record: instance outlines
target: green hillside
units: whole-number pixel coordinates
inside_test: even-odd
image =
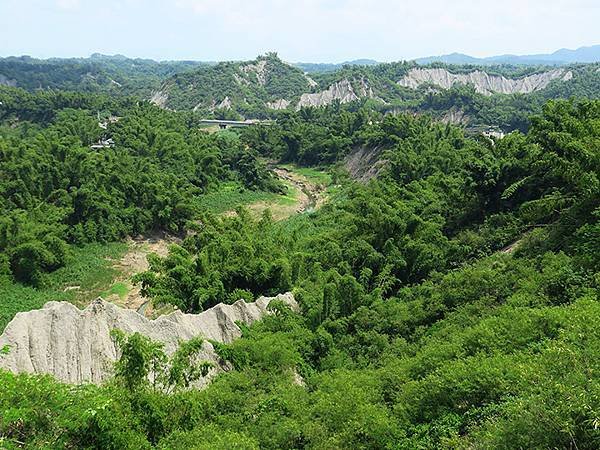
[[[542,105],[550,99],[573,98],[598,98],[600,94],[600,66],[583,64],[561,67],[562,73],[573,75],[569,80],[555,79],[537,90],[526,93],[494,93],[485,96],[472,85],[457,83],[445,89],[430,83],[424,83],[415,89],[402,86],[398,83],[414,69],[440,69],[452,74],[470,74],[480,71],[491,77],[503,77],[509,81],[551,72],[557,68],[546,66],[498,65],[494,66],[450,65],[435,63],[422,67],[413,62],[404,62],[368,65],[346,65],[338,69],[304,74],[271,54],[253,61],[224,63],[173,76],[163,84],[153,100],[162,106],[178,110],[194,110],[205,116],[221,118],[277,118],[280,109],[293,110],[306,106],[323,106],[339,102],[344,107],[351,110],[362,104],[381,112],[400,112],[425,113],[444,121],[454,121],[470,128],[479,129],[491,126],[506,131],[528,129],[528,115],[541,112]],[[302,102],[301,94],[319,94],[324,95]],[[261,79],[257,78],[257,70],[260,64]],[[285,103],[273,103],[284,99]]]
[[[178,110],[189,110],[194,109],[206,113],[220,110],[224,113],[230,109],[251,117],[260,115],[266,111],[266,103],[282,99],[297,99],[301,94],[310,90],[309,81],[301,70],[284,63],[274,54],[268,54],[248,62],[226,62],[191,72],[176,75],[169,79],[159,90],[168,97],[161,105]]]
[[[156,89],[164,79],[177,73],[194,69],[207,63],[179,61],[168,62],[158,62],[146,59],[133,59],[120,56],[108,56],[95,54],[88,58],[56,58],[44,60],[33,58],[27,56],[0,58],[0,84],[23,88],[30,91],[37,90],[63,90],[84,92],[105,93],[120,95],[135,95],[147,97]]]
[[[182,238],[162,256],[151,256],[149,268],[134,278],[153,307],[196,313],[214,305],[291,291],[300,305],[299,313],[274,303],[270,315],[243,329],[243,336],[230,344],[213,344],[226,369],[204,390],[191,387],[204,373],[197,339],[183,344],[173,358],[167,359],[161,346],[140,335],[114,337],[120,353],[113,379],[101,386],[61,384],[48,376],[0,372],[0,448],[209,449],[438,448],[599,448],[600,384],[599,380],[600,248],[600,100],[547,101],[540,114],[528,117],[528,133],[515,132],[494,140],[472,137],[460,127],[437,122],[427,115],[383,114],[366,104],[342,109],[339,104],[282,113],[275,124],[211,133],[198,129],[198,114],[165,110],[151,104],[95,94],[48,92],[29,93],[15,88],[0,89],[0,318],[3,326],[16,312],[37,308],[49,298],[74,301],[73,286],[126,294],[123,282],[104,287],[116,269],[111,263],[124,252],[123,239],[139,233],[169,232]],[[323,206],[294,213],[276,222],[266,209],[258,218],[242,207],[227,215],[229,206],[287,193],[265,162],[303,165],[307,180],[330,183],[331,190]],[[343,167],[346,156],[357,148],[378,149],[383,163],[379,176],[365,183],[354,182]],[[298,92],[266,80],[260,95]],[[119,119],[99,128],[97,112]],[[241,66],[221,65],[218,70],[233,76]],[[98,150],[89,144],[109,137],[113,143]],[[588,85],[580,83],[573,92],[583,93]]]
[[[240,119],[256,119],[277,118],[283,110],[291,111],[304,107],[324,106],[339,103],[343,109],[353,110],[362,105],[379,112],[428,114],[439,120],[459,124],[474,130],[484,130],[490,127],[506,132],[516,129],[526,131],[529,125],[528,116],[540,112],[544,103],[551,99],[572,98],[598,98],[600,94],[599,64],[577,64],[557,66],[531,65],[455,65],[436,62],[425,65],[409,62],[366,64],[360,61],[326,68],[320,71],[311,66],[299,66],[312,72],[306,74],[298,67],[284,62],[273,52],[251,61],[239,62],[205,63],[184,61],[163,62],[114,56],[94,55],[90,58],[40,60],[27,57],[0,58],[0,84],[19,87],[29,91],[50,90],[109,94],[113,96],[150,100],[161,107],[181,111],[194,111],[201,117]],[[471,76],[479,72],[494,80],[492,84],[501,85],[559,70],[570,75],[568,81],[559,77],[526,93],[512,93],[482,92],[483,87],[467,82],[458,82],[442,88],[434,82],[416,83],[408,88],[400,82],[415,70],[443,70],[451,76]]]

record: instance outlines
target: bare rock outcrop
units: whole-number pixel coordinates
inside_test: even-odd
[[[442,115],[440,119],[442,123],[445,123],[459,125],[464,125],[469,122],[469,118],[462,109],[455,108],[453,107],[448,110]]]
[[[318,84],[316,81],[306,74],[304,76],[308,83],[311,88],[318,86]]]
[[[166,91],[162,90],[161,91],[157,91],[153,93],[150,99],[150,102],[158,106],[159,107],[163,108],[166,106],[168,99],[168,95]]]
[[[332,103],[333,101],[338,100],[342,103],[346,103],[358,100],[363,97],[373,97],[373,92],[365,79],[358,80],[358,87],[356,91],[349,79],[343,79],[333,84],[326,90],[315,93],[306,93],[301,96],[297,105],[297,109],[304,107],[313,107],[324,106]]]
[[[9,78],[2,74],[0,74],[0,86],[4,86],[15,87],[17,86],[17,81],[13,79],[9,79]]]
[[[518,93],[529,93],[546,88],[551,81],[558,80],[567,81],[573,78],[572,72],[559,69],[538,73],[514,79],[496,75],[491,75],[481,70],[477,70],[467,73],[452,73],[442,68],[414,68],[409,71],[407,75],[398,81],[398,85],[414,89],[424,84],[432,84],[447,90],[456,84],[468,84],[474,86],[477,92],[486,95],[491,95],[495,93],[509,94]]]
[[[231,99],[227,96],[216,106],[216,109],[227,109],[227,110],[231,109],[232,105],[232,103]]]
[[[260,60],[253,64],[248,64],[241,66],[241,71],[245,74],[254,74],[259,85],[263,86],[266,84],[267,72],[267,60],[262,59],[264,60]]]
[[[118,329],[128,334],[138,332],[156,341],[162,342],[166,353],[171,354],[177,349],[179,342],[199,336],[222,343],[230,343],[242,334],[237,322],[250,324],[268,314],[268,306],[272,300],[280,300],[296,311],[298,307],[291,292],[271,298],[263,297],[252,303],[246,303],[242,299],[231,305],[219,304],[199,314],[185,314],[179,311],[150,320],[132,310],[122,308],[98,298],[82,311],[67,302],[48,302],[42,309],[18,313],[8,325],[0,338],[0,349],[8,345],[8,354],[0,356],[0,368],[19,373],[51,374],[60,381],[72,383],[101,383],[112,375],[113,364],[117,358],[117,349],[111,335],[112,329]],[[204,341],[200,359],[215,364],[208,376],[203,379],[201,384],[205,384],[224,368],[211,343]]]
[[[344,167],[348,172],[351,178],[362,183],[366,183],[373,178],[375,178],[386,168],[388,161],[382,158],[382,149],[379,147],[370,148],[364,147],[357,147],[349,154],[344,159]]]
[[[237,84],[242,85],[248,86],[251,85],[250,81],[236,73],[232,75]]]
[[[286,109],[290,104],[290,101],[289,101],[285,99],[279,99],[269,102],[266,103],[266,106],[271,109],[278,110]]]

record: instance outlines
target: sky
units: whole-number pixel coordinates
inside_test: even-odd
[[[114,54],[163,60],[246,60],[269,51],[276,51],[284,60],[292,62],[341,62],[361,58],[390,61],[459,52],[481,57],[502,54],[528,54],[553,52],[558,49],[600,44],[600,0],[449,0],[295,0],[0,0],[0,56],[23,55],[46,58],[88,56],[93,53]]]

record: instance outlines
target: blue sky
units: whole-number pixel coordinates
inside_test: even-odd
[[[509,53],[522,54],[550,52],[563,47],[572,48],[600,43],[600,0],[506,0],[498,1],[452,0],[370,0],[26,0],[0,0],[0,56],[28,54],[35,57],[70,56],[87,56],[94,52],[160,59],[225,60],[249,59],[267,51],[277,51],[286,61],[337,62],[359,58],[393,61],[456,51],[478,56]]]

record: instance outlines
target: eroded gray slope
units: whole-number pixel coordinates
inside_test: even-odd
[[[314,107],[325,106],[330,104],[337,100],[341,103],[347,103],[358,100],[366,97],[371,98],[375,95],[365,79],[361,79],[357,81],[358,85],[358,89],[356,91],[349,79],[345,78],[338,82],[334,83],[326,90],[315,93],[306,93],[302,94],[296,108],[297,109],[304,107]]]
[[[491,75],[483,71],[477,70],[467,73],[454,73],[442,68],[414,68],[409,71],[407,75],[398,81],[399,85],[415,89],[423,84],[432,84],[447,90],[456,84],[468,84],[474,86],[477,92],[487,95],[495,93],[511,94],[516,93],[529,93],[546,88],[554,80],[569,81],[573,76],[572,72],[559,69],[538,73],[514,79],[496,75]]]
[[[178,311],[151,321],[132,310],[124,309],[98,298],[83,311],[66,302],[49,302],[41,309],[17,314],[0,337],[0,347],[9,346],[9,354],[0,357],[0,368],[19,373],[51,374],[61,381],[72,383],[92,382],[101,383],[111,376],[113,364],[117,358],[117,350],[110,334],[113,329],[119,329],[128,334],[137,332],[164,344],[166,353],[171,354],[177,349],[178,343],[198,336],[224,343],[229,343],[241,336],[241,331],[236,322],[250,324],[268,313],[267,307],[272,300],[280,300],[296,310],[297,305],[292,294],[288,293],[271,298],[263,297],[252,303],[247,303],[241,300],[231,305],[220,304],[199,314],[185,314]],[[213,347],[209,342],[205,341],[199,359],[215,363],[214,367],[203,382],[208,382],[222,367]]]

